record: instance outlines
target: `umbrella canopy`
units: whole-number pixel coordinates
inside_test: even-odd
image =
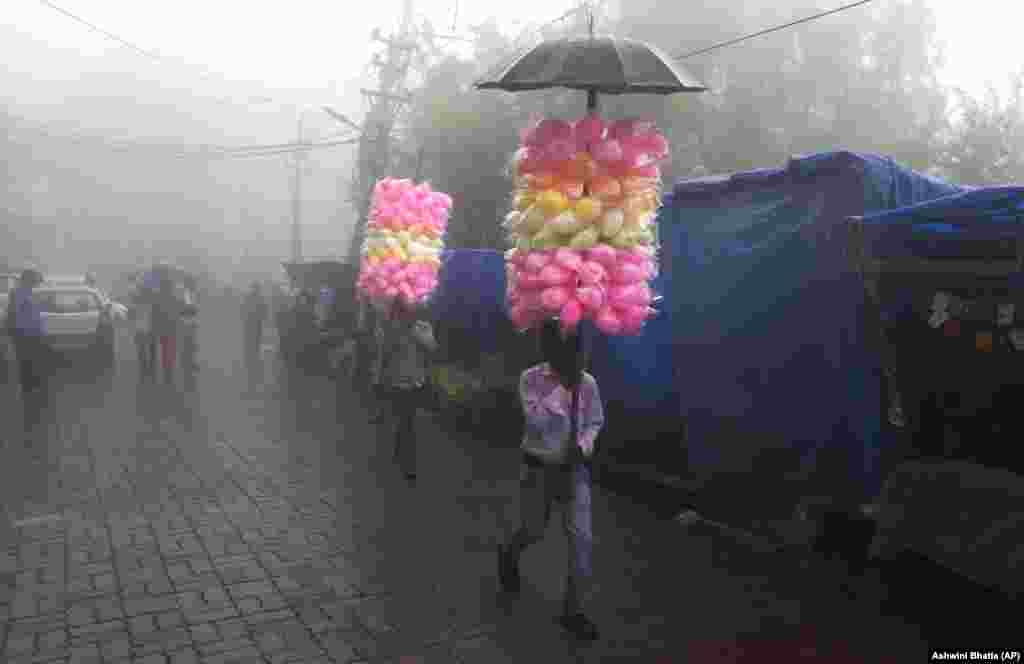
[[[475,85],[480,89],[494,89],[515,92],[559,87],[605,94],[670,94],[682,92],[701,92],[708,89],[685,69],[655,47],[640,41],[604,36],[596,37],[568,38],[546,41],[528,51],[514,60],[511,64],[501,66]]]

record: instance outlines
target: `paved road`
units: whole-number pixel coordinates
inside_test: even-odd
[[[897,661],[923,661],[917,635],[896,620],[877,618],[877,606],[849,602],[825,583],[808,583],[808,573],[720,534],[683,529],[622,498],[596,491],[597,580],[593,616],[604,632],[598,645],[574,644],[553,623],[561,590],[565,544],[558,532],[523,558],[524,591],[517,600],[499,596],[494,575],[494,545],[516,517],[517,452],[444,431],[435,419],[421,419],[420,484],[411,488],[399,477],[380,426],[370,422],[360,397],[321,378],[284,374],[269,347],[259,370],[249,371],[242,362],[238,321],[231,305],[206,306],[201,337],[203,368],[195,391],[138,382],[130,341],[123,338],[115,374],[99,378],[83,370],[64,369],[55,374],[45,426],[37,432],[45,457],[36,459],[22,449],[21,409],[15,388],[4,387],[0,491],[7,516],[0,524],[0,662],[269,662],[280,664],[307,662],[701,662],[740,661],[714,652],[745,641],[748,648],[790,647],[816,638],[825,661],[843,661],[833,647],[863,651],[869,662],[905,652]]]

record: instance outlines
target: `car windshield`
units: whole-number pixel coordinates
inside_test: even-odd
[[[100,308],[100,303],[97,297],[90,292],[76,291],[43,291],[34,293],[33,298],[43,312],[59,314],[97,312]]]

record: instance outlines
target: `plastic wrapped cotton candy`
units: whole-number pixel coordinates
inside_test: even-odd
[[[652,122],[635,119],[607,122],[593,114],[571,123],[555,119],[538,120],[520,134],[523,144],[513,157],[515,188],[511,211],[502,224],[514,249],[507,254],[509,315],[519,328],[530,327],[546,317],[558,317],[564,330],[572,331],[583,319],[591,319],[604,334],[637,334],[651,314],[654,298],[648,283],[657,275],[657,235],[654,223],[659,202],[660,172],[658,163],[668,157],[668,142]],[[392,200],[403,196],[392,184],[388,191]]]
[[[386,178],[375,184],[364,244],[357,289],[360,296],[372,301],[388,303],[398,298],[405,306],[417,306],[427,301],[437,285],[443,247],[443,239],[452,206],[452,198],[441,192],[433,191],[428,183],[416,184],[409,180]]]

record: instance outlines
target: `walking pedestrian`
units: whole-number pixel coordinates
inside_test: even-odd
[[[194,372],[199,369],[198,360],[198,304],[197,285],[194,278],[189,277],[185,280],[184,289],[184,299],[182,313],[182,334],[181,365],[187,372]]]
[[[498,551],[498,571],[502,589],[507,592],[518,592],[520,585],[519,560],[523,551],[543,538],[554,505],[561,508],[563,528],[569,542],[568,574],[560,623],[567,631],[584,640],[595,640],[598,636],[597,628],[582,611],[589,589],[593,541],[591,514],[591,473],[588,461],[592,456],[596,439],[605,422],[598,384],[589,373],[581,372],[575,337],[564,337],[555,321],[548,321],[541,330],[540,341],[544,362],[525,371],[520,378],[520,396],[525,416],[525,430],[520,480],[521,523],[509,540]],[[570,441],[572,393],[579,381],[578,410],[578,436],[576,441]]]
[[[246,358],[249,362],[254,361],[258,358],[263,334],[263,329],[268,313],[268,305],[262,295],[259,283],[253,282],[243,302],[244,345]]]
[[[153,294],[141,285],[135,296],[132,311],[135,326],[134,337],[140,369],[140,377],[145,379],[152,378],[155,374],[156,350],[156,342],[153,333]]]
[[[183,305],[175,292],[173,282],[165,276],[160,282],[153,304],[152,321],[153,333],[158,343],[164,382],[169,384],[173,382],[177,358],[177,340]]]
[[[17,361],[22,397],[24,417],[23,423],[25,436],[24,444],[27,449],[33,447],[33,437],[43,423],[47,409],[47,399],[44,392],[45,382],[50,366],[50,350],[46,344],[43,317],[43,308],[33,296],[33,290],[43,282],[42,273],[29,269],[21,274],[17,287],[10,293],[5,323],[5,328],[12,343]]]
[[[17,287],[10,293],[6,318],[6,329],[13,344],[18,362],[20,383],[23,393],[27,394],[41,388],[46,372],[45,362],[48,350],[44,340],[44,326],[41,307],[33,297],[33,290],[43,282],[43,276],[37,270],[28,269],[21,274]]]
[[[381,339],[382,347],[379,379],[391,405],[391,415],[395,429],[394,457],[406,479],[414,483],[417,475],[416,462],[415,418],[417,412],[424,404],[428,373],[428,355],[437,351],[438,347],[431,324],[425,320],[420,309],[396,302],[392,307],[388,318],[383,321]]]

